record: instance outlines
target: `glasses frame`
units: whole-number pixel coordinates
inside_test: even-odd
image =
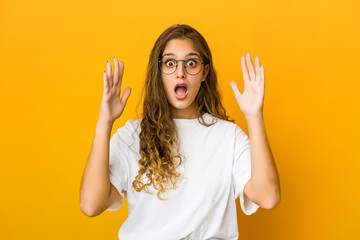
[[[195,74],[191,74],[187,71],[186,66],[186,61],[193,59],[194,59],[196,58],[192,58],[185,60],[178,60],[174,59],[176,62],[175,70],[171,73],[168,74],[163,72],[161,69],[161,66],[160,66],[163,59],[163,57],[159,60],[158,61],[158,67],[160,71],[161,72],[165,74],[166,75],[170,75],[177,71],[178,63],[179,61],[183,61],[184,63],[184,68],[186,73],[190,75],[194,75],[192,76],[199,74],[203,68],[204,63],[201,59],[197,58],[195,59],[199,59],[201,64],[201,68],[200,68],[199,72],[198,72]]]

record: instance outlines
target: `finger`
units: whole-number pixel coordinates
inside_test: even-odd
[[[239,99],[241,96],[241,94],[239,90],[238,86],[236,82],[232,81],[231,83],[230,81],[230,84],[234,93],[236,99]]]
[[[257,55],[255,59],[255,64],[256,72],[255,81],[259,84],[261,80],[260,77],[261,79],[260,65],[259,61],[259,57]]]
[[[241,65],[244,81],[245,83],[250,81],[247,69],[245,63],[245,58],[246,57],[242,56],[241,61]]]
[[[117,60],[114,56],[113,61],[114,59],[114,71],[113,82],[114,80],[113,84],[116,86],[118,82],[119,76],[119,65]]]
[[[124,72],[124,64],[121,60],[119,74],[119,78],[120,90],[121,88],[122,80]]]
[[[131,93],[131,89],[130,87],[126,87],[124,91],[123,95],[120,101],[125,105],[126,104],[129,97]]]
[[[250,53],[247,53],[246,58],[247,61],[246,61],[248,69],[249,69],[250,81],[256,80],[255,79],[255,71],[253,65],[251,61]]]
[[[124,68],[124,63],[123,65],[122,60],[119,66],[118,81],[119,82],[117,82],[115,95],[118,96],[120,96],[121,90],[122,79]]]
[[[107,75],[109,83],[109,84],[110,89],[113,85],[112,70],[111,65],[107,60]]]
[[[103,73],[103,77],[104,89],[104,93],[106,93],[107,94],[109,90],[109,86],[107,78],[107,75],[105,71]]]
[[[260,82],[265,88],[265,76],[264,71],[264,67],[262,64],[261,69],[261,82]]]

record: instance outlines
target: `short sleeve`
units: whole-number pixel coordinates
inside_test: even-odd
[[[111,184],[115,187],[121,196],[123,201],[127,195],[128,185],[128,177],[129,177],[127,160],[129,156],[128,151],[128,146],[122,142],[122,140],[119,135],[119,131],[113,135],[113,136],[110,140],[109,149],[110,147],[109,158],[109,175]],[[110,206],[107,210],[110,211],[115,211],[121,208],[123,202],[121,202],[121,205],[115,208]]]
[[[256,212],[259,207],[256,203],[253,202],[249,199],[244,196],[244,187],[245,185],[251,177],[251,169],[250,146],[250,142],[248,136],[244,133],[242,129],[236,126],[235,134],[234,153],[234,160],[232,172],[232,178],[234,189],[234,193],[235,199],[240,198],[240,204],[243,211],[246,215],[250,215],[255,212]]]

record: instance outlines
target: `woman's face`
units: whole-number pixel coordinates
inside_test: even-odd
[[[195,75],[191,75],[186,72],[183,65],[187,64],[188,70],[195,65],[195,61],[189,61],[186,63],[183,61],[178,61],[176,71],[169,75],[161,73],[162,83],[166,93],[168,101],[170,105],[173,118],[195,118],[196,110],[197,106],[194,100],[201,86],[201,82],[205,81],[209,68],[207,64],[204,72],[204,65],[201,66],[201,71]],[[174,66],[175,62],[169,60],[173,59],[178,60],[198,59],[202,60],[199,53],[194,48],[192,41],[188,39],[172,39],[167,44],[162,55],[163,61],[167,61],[167,66]]]

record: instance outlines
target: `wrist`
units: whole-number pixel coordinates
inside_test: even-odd
[[[99,119],[96,124],[96,134],[99,134],[104,135],[102,134],[110,135],[112,129],[113,123],[108,121],[103,121]]]
[[[264,119],[262,114],[258,114],[260,115],[256,115],[246,116],[246,120],[249,132],[250,135],[250,132],[256,132],[260,130],[261,131],[265,131],[265,126]]]
[[[258,113],[254,114],[249,114],[245,115],[245,118],[248,123],[255,122],[259,122],[264,121],[264,118],[262,113]]]
[[[104,125],[108,126],[113,125],[114,121],[112,121],[107,118],[105,118],[99,117],[96,124],[99,125]]]

